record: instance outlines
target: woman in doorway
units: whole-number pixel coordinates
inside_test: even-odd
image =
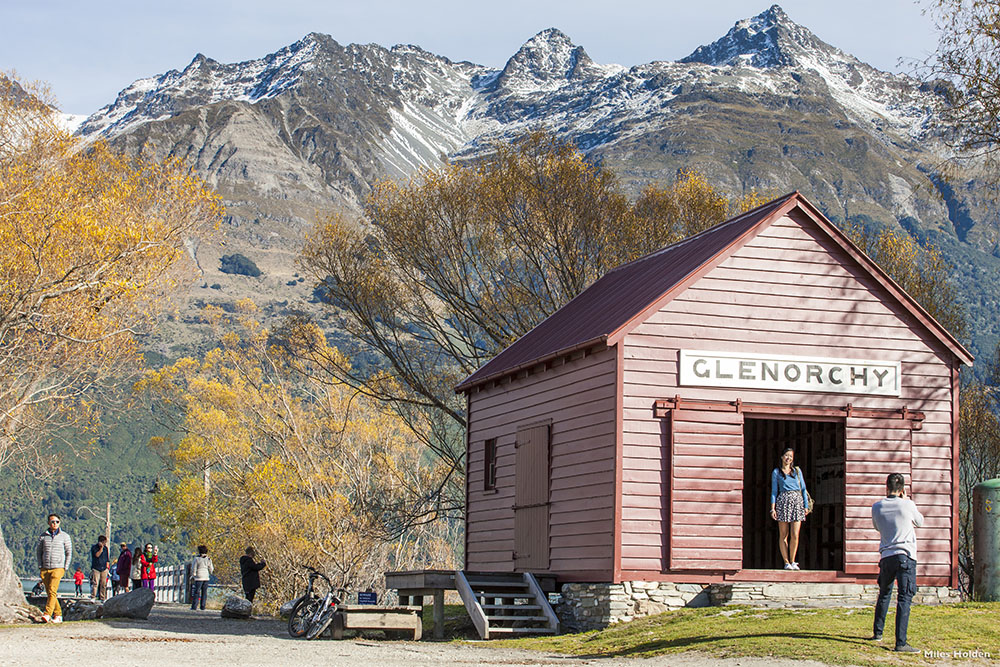
[[[799,564],[795,561],[799,539],[800,526],[810,509],[802,470],[794,465],[794,449],[786,448],[782,453],[778,466],[772,471],[771,486],[771,517],[779,523],[779,549],[784,562],[784,570],[799,570]]]

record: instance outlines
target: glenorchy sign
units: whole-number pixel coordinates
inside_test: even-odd
[[[804,357],[785,355],[768,355],[680,350],[679,385],[687,386],[725,387],[892,396],[900,396],[900,363],[863,360]]]

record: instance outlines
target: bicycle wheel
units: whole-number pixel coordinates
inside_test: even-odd
[[[298,638],[305,636],[308,629],[308,622],[315,612],[320,602],[319,598],[303,598],[294,606],[288,620],[288,631],[291,637]]]
[[[322,612],[318,619],[308,628],[305,636],[307,640],[311,640],[320,636],[329,626],[336,612],[336,606],[331,606]]]

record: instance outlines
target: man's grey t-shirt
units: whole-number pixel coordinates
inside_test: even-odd
[[[874,525],[881,535],[880,548],[880,558],[885,558],[890,556],[904,553],[916,561],[917,551],[916,538],[914,528],[922,525],[924,518],[910,499],[892,496],[884,498],[876,502],[872,508],[872,517]]]

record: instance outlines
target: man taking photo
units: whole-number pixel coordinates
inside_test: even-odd
[[[920,651],[907,643],[907,631],[911,602],[916,590],[916,546],[915,527],[921,527],[924,519],[911,499],[906,498],[903,475],[893,472],[886,478],[887,496],[873,504],[872,517],[875,528],[880,532],[879,593],[875,609],[872,640],[877,641],[881,640],[894,582],[898,585],[895,627],[895,652],[915,653]]]
[[[109,571],[109,549],[107,545],[107,536],[100,535],[97,542],[91,549],[91,575],[90,579],[91,591],[91,597],[101,600],[106,599],[106,594]]]

